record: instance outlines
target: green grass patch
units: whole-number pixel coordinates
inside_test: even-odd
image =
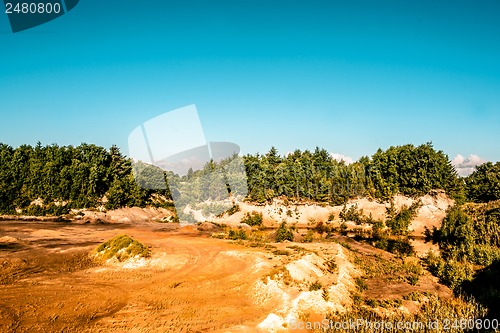
[[[130,258],[139,257],[149,257],[151,253],[149,249],[146,246],[139,242],[126,235],[119,235],[99,245],[95,250],[96,255],[99,259],[104,260],[115,258],[119,261],[124,261]]]

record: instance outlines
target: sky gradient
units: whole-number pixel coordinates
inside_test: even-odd
[[[3,7],[0,16],[0,117],[0,141],[15,146],[25,143],[72,145],[87,142],[108,147],[115,143],[127,154],[127,136],[137,126],[162,113],[195,103],[208,141],[230,141],[240,145],[243,153],[265,152],[273,145],[283,154],[296,149],[312,149],[316,146],[357,159],[393,145],[432,142],[451,157],[475,155],[480,160],[500,161],[500,1],[260,1],[151,1],[147,2],[82,0],[71,12],[42,26],[12,34]]]

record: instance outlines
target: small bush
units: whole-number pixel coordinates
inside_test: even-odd
[[[322,284],[318,281],[316,279],[316,281],[312,283],[309,287],[309,291],[315,291],[319,290],[323,288]]]
[[[392,238],[382,237],[375,241],[374,246],[378,248],[398,255],[405,256],[409,256],[414,254],[414,249],[410,242],[408,238]]]
[[[415,286],[418,283],[419,279],[419,275],[415,274],[409,274],[411,275],[407,276],[407,282],[411,285]]]
[[[322,297],[327,303],[329,300],[329,293],[327,289],[325,288],[323,288],[322,291]]]
[[[387,210],[388,219],[385,224],[390,228],[392,235],[407,235],[409,226],[416,214],[418,209],[421,205],[420,201],[417,201],[409,207],[403,206],[399,212],[400,213],[395,214],[395,210],[392,201],[390,206]]]
[[[332,273],[336,271],[338,267],[334,259],[331,259],[327,261],[326,260],[325,264],[329,273]]]
[[[262,215],[262,213],[259,213],[255,211],[254,211],[250,213],[245,213],[244,217],[242,218],[241,223],[245,223],[249,225],[250,226],[258,226],[262,225],[263,220]]]
[[[376,240],[381,238],[385,235],[384,234],[383,230],[385,226],[383,221],[374,221],[372,225],[372,238]]]
[[[460,289],[461,285],[466,281],[471,281],[473,277],[473,270],[471,264],[464,261],[458,261],[450,260],[446,261],[440,257],[431,252],[427,254],[426,259],[424,259],[430,272],[434,275],[438,277],[442,283],[448,286],[456,292]]]
[[[51,203],[45,207],[45,215],[58,216],[68,214],[70,210],[69,207],[61,205],[56,205],[55,203]]]
[[[421,297],[421,294],[418,292],[415,291],[403,296],[404,301],[405,300],[414,301],[419,301]]]
[[[25,210],[25,214],[31,216],[43,216],[46,214],[42,206],[34,204],[36,205],[31,205]]]
[[[290,228],[287,227],[286,222],[282,222],[280,225],[280,226],[277,231],[276,238],[275,237],[276,242],[282,242],[286,240],[291,241],[293,241],[294,237],[293,232]]]
[[[373,308],[375,308],[379,306],[379,302],[377,300],[373,299],[366,299],[365,302],[365,304]]]
[[[350,221],[352,221],[359,225],[363,222],[363,210],[358,210],[358,208],[357,204],[353,205],[347,209],[347,207],[345,203],[343,209],[340,213],[340,217],[343,222]]]
[[[230,216],[240,211],[240,209],[239,205],[235,204],[233,204],[231,208],[227,210],[227,211],[228,216]]]
[[[359,277],[358,276],[355,280],[355,282],[357,286],[359,291],[362,292],[368,289],[368,285],[367,285],[365,280]]]
[[[314,230],[320,234],[331,232],[332,230],[331,226],[321,221],[316,224],[316,226],[312,229]]]
[[[348,234],[348,228],[346,223],[345,222],[341,222],[340,225],[340,231],[341,235],[345,235],[344,236]]]
[[[242,240],[246,240],[247,238],[246,232],[242,229],[237,230],[233,230],[231,229],[228,234],[228,238],[232,240],[238,240],[238,239]]]
[[[302,242],[306,243],[310,243],[314,241],[314,232],[312,230],[308,230],[302,241]]]

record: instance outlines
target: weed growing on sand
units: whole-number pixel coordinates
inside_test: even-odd
[[[359,291],[362,292],[368,289],[368,286],[366,282],[363,278],[357,277],[356,279],[355,277],[355,282]]]
[[[323,288],[322,291],[322,297],[327,303],[329,300],[329,293],[327,289],[325,288]]]
[[[183,282],[174,282],[172,283],[168,286],[172,289],[174,289],[181,285]]]
[[[358,254],[354,256],[353,262],[361,268],[365,272],[364,277],[368,279],[385,279],[389,282],[393,281],[398,282],[406,282],[412,285],[416,285],[424,271],[419,259],[415,257],[411,257],[405,258],[403,262],[394,258],[395,259],[385,259],[379,256],[373,255]]]
[[[448,299],[440,298],[435,295],[429,295],[424,298],[419,299],[420,306],[416,314],[410,314],[400,311],[390,311],[382,313],[374,308],[377,307],[390,308],[394,309],[401,305],[401,300],[363,300],[358,296],[355,300],[353,308],[345,313],[332,313],[327,316],[327,320],[332,323],[331,327],[326,327],[325,332],[334,332],[338,333],[349,332],[353,332],[352,327],[339,327],[333,325],[337,323],[362,322],[364,323],[356,327],[356,332],[366,333],[397,332],[411,332],[416,333],[432,331],[438,333],[446,332],[457,333],[467,331],[466,327],[462,327],[458,324],[462,321],[465,323],[477,323],[477,319],[484,318],[487,312],[485,308],[478,304],[475,300],[461,297]],[[429,330],[429,324],[437,321],[440,323],[439,327]],[[401,329],[397,329],[398,323],[408,324]],[[384,325],[374,326],[375,323],[384,323]],[[449,323],[449,327],[443,327],[445,322]]]
[[[345,203],[343,209],[340,213],[340,218],[342,222],[352,221],[359,225],[363,222],[363,209],[359,210],[357,204],[351,206],[348,209],[346,204]]]
[[[286,250],[277,249],[277,250],[272,251],[273,254],[278,255],[282,255],[287,256],[291,254],[291,252]]]
[[[419,259],[415,258],[405,258],[402,268],[407,275],[406,278],[407,282],[412,285],[416,285],[418,282],[420,277],[423,273],[424,272],[423,268],[420,263]]]
[[[309,287],[309,291],[315,291],[319,290],[323,288],[323,286],[320,282],[316,280],[316,281],[312,283]]]
[[[291,285],[294,280],[293,279],[290,274],[290,273],[286,267],[275,267],[266,275],[262,277],[262,281],[267,284],[268,279],[273,280],[281,280],[284,284],[288,286]]]
[[[422,294],[417,291],[414,291],[408,294],[403,296],[404,301],[405,300],[414,301],[420,301],[421,297],[422,299]]]
[[[330,273],[334,273],[337,269],[338,267],[334,259],[331,259],[325,262],[325,266],[327,267],[327,271]]]
[[[135,257],[150,257],[150,250],[146,246],[135,240],[126,235],[119,235],[105,242],[98,246],[95,250],[96,257],[102,260],[106,260],[110,259],[114,257],[120,261],[123,261]]]
[[[230,216],[240,211],[240,209],[239,205],[235,204],[233,204],[231,208],[228,210],[227,211],[228,216]]]
[[[308,230],[306,234],[302,240],[302,242],[307,243],[312,243],[314,240],[314,231],[312,230]]]

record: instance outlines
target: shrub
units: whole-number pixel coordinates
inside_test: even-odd
[[[325,288],[323,288],[322,291],[322,297],[327,303],[329,300],[329,293],[327,289]]]
[[[428,238],[438,242],[441,250],[442,255],[445,260],[466,261],[478,265],[487,266],[500,259],[500,230],[499,203],[497,202],[491,204],[467,205],[460,207],[452,207],[443,221],[440,230],[428,231]]]
[[[55,203],[51,203],[45,207],[45,215],[59,216],[61,215],[68,214],[70,210],[69,207],[61,205],[56,205]]]
[[[326,260],[325,264],[329,273],[332,273],[337,270],[338,267],[334,259],[331,259],[327,261]]]
[[[414,255],[414,249],[410,242],[408,238],[393,238],[381,237],[375,241],[374,246],[380,249],[396,254],[404,256]]]
[[[331,230],[332,228],[328,225],[321,221],[316,224],[316,225],[313,229],[320,234],[331,232]]]
[[[358,225],[362,223],[363,221],[363,210],[358,210],[358,208],[357,204],[350,206],[347,210],[347,207],[345,203],[343,209],[340,213],[340,219],[344,222],[348,221],[352,221],[354,222]]]
[[[228,211],[227,209],[228,216],[230,216],[240,211],[240,209],[239,205],[235,204],[233,204],[231,208]]]
[[[383,221],[374,221],[372,225],[372,238],[374,239],[378,239],[382,238],[384,233],[383,232],[384,226],[385,226]]]
[[[318,281],[316,279],[316,281],[312,283],[309,287],[309,291],[315,291],[319,290],[323,288],[322,284]]]
[[[471,281],[473,276],[473,271],[472,266],[468,263],[464,261],[458,261],[450,260],[446,261],[440,257],[431,252],[427,254],[426,259],[424,259],[427,265],[430,272],[434,275],[438,277],[442,283],[448,286],[456,292],[460,289],[462,283],[466,281]]]
[[[368,289],[368,286],[366,282],[363,278],[358,277],[354,279],[359,291],[362,292]]]
[[[262,213],[259,213],[255,211],[254,211],[250,213],[246,212],[243,218],[242,217],[241,223],[245,223],[249,225],[250,226],[258,226],[262,225],[263,218],[262,217]]]
[[[415,274],[411,274],[407,276],[407,282],[411,285],[415,286],[418,283],[419,279],[419,275]]]
[[[396,239],[390,239],[389,238],[387,251],[391,252],[392,253],[406,256],[413,255],[414,253],[414,249],[410,242],[408,238],[398,238]]]
[[[30,216],[44,216],[45,214],[45,210],[40,205],[36,205],[30,205],[25,211],[26,214]]]
[[[230,229],[228,234],[228,238],[232,240],[236,240],[240,239],[242,240],[246,240],[247,238],[246,232],[242,229],[236,230],[238,231]]]
[[[403,299],[406,300],[415,301],[419,301],[421,297],[421,294],[419,292],[415,291],[403,296]]]
[[[346,223],[345,222],[341,222],[340,225],[340,231],[341,235],[345,235],[344,236],[348,234],[348,228]]]
[[[385,224],[390,228],[392,235],[407,235],[409,226],[412,220],[416,216],[417,211],[421,204],[420,201],[416,201],[409,207],[403,206],[399,212],[400,213],[394,214],[393,208],[393,204],[391,201],[391,206],[388,210],[388,219]]]
[[[308,230],[306,234],[303,239],[304,244],[305,243],[309,243],[313,242],[314,238],[314,232],[312,230]]]
[[[282,222],[279,227],[276,234],[276,242],[282,242],[286,240],[291,241],[293,241],[294,237],[293,232],[290,228],[287,227],[286,222]]]

